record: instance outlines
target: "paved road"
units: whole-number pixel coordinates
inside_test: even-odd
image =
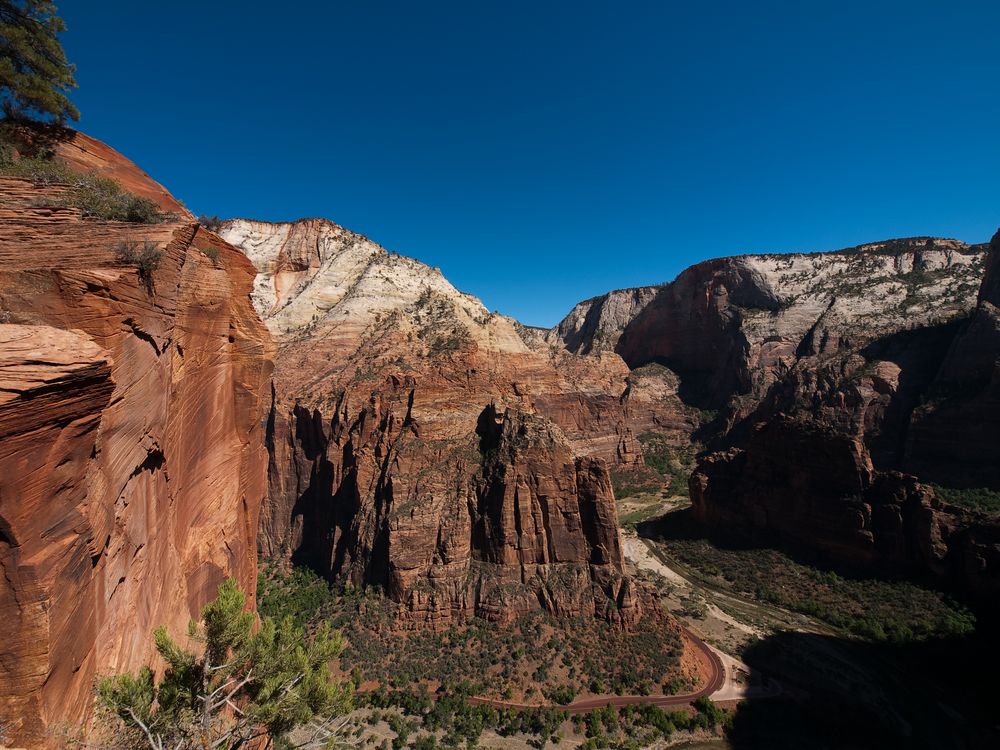
[[[719,657],[699,638],[682,626],[686,636],[698,651],[703,661],[712,671],[712,677],[703,688],[693,693],[673,695],[612,695],[591,697],[573,702],[567,705],[549,704],[549,707],[557,708],[573,714],[587,713],[610,704],[617,707],[642,704],[650,704],[662,707],[679,707],[688,705],[700,697],[709,696],[721,689],[725,682],[725,669]],[[480,697],[472,697],[469,703],[519,710],[525,710],[539,707],[544,704],[526,704]]]

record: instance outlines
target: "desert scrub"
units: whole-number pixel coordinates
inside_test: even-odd
[[[123,265],[130,265],[136,267],[141,278],[148,279],[153,271],[158,268],[164,253],[157,243],[145,238],[142,242],[126,239],[116,244],[114,248],[116,260]]]
[[[659,553],[688,567],[712,586],[735,592],[758,601],[808,615],[860,638],[875,642],[905,643],[935,638],[967,635],[975,629],[975,617],[971,612],[942,593],[906,581],[842,576],[834,572],[798,562],[782,551],[766,548],[731,548],[718,546],[707,538],[699,538],[694,525],[677,522],[682,512],[667,515],[660,523]]]
[[[78,208],[85,217],[134,223],[152,224],[167,220],[170,216],[161,212],[154,201],[134,195],[127,191],[115,180],[100,176],[94,172],[84,173],[75,172],[62,162],[54,159],[36,158],[23,158],[15,160],[0,157],[0,175],[19,177],[27,179],[40,186],[66,185],[67,189],[62,198],[55,198],[46,205]]]
[[[341,656],[341,669],[346,673],[358,667],[360,682],[376,681],[384,687],[399,689],[415,686],[432,675],[446,687],[472,683],[477,693],[486,690],[495,695],[523,693],[530,687],[543,691],[557,690],[563,698],[571,690],[584,690],[596,680],[616,694],[646,693],[680,674],[680,659],[683,648],[678,630],[670,619],[647,616],[630,633],[592,617],[558,618],[539,612],[519,617],[510,627],[502,628],[476,617],[442,631],[417,630],[403,633],[393,630],[400,608],[374,586],[363,591],[341,582],[331,584],[303,567],[284,572],[269,564],[262,567],[258,583],[258,609],[263,616],[289,615],[310,629],[323,622],[343,631],[349,644]]]
[[[962,489],[945,487],[934,484],[932,486],[937,496],[943,501],[949,504],[993,515],[1000,515],[1000,491],[983,488],[972,488]]]

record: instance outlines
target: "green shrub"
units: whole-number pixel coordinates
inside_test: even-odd
[[[100,731],[109,741],[106,747],[131,748],[145,747],[196,750],[206,747],[239,747],[249,735],[271,739],[282,737],[299,728],[312,734],[313,747],[337,731],[335,718],[351,712],[353,690],[331,677],[328,665],[344,648],[342,635],[323,624],[310,636],[287,617],[278,622],[264,617],[257,628],[255,614],[246,611],[246,598],[233,578],[221,583],[216,600],[203,607],[200,622],[190,622],[187,640],[175,642],[162,625],[154,633],[155,648],[168,669],[144,667],[136,674],[127,673],[101,678],[96,687]],[[198,644],[198,651],[186,651],[187,642]]]
[[[576,689],[570,685],[562,685],[547,689],[543,689],[543,695],[552,702],[562,705],[566,705],[572,703],[576,696]]]
[[[121,264],[134,266],[138,269],[140,277],[147,278],[158,268],[163,256],[163,252],[156,243],[144,238],[141,244],[136,241],[126,239],[119,242],[115,247],[115,257]]]
[[[53,204],[77,208],[85,217],[134,223],[152,224],[162,222],[169,217],[160,211],[156,203],[150,199],[137,196],[127,191],[115,179],[99,176],[96,172],[80,173],[74,171],[61,161],[45,158],[23,158],[15,160],[0,155],[0,174],[28,179],[39,186],[66,185],[68,189],[62,200]]]
[[[219,249],[213,246],[209,246],[204,248],[201,248],[201,252],[212,261],[213,265],[217,264],[219,257]]]
[[[962,489],[945,487],[935,484],[932,486],[937,496],[946,503],[957,506],[991,514],[1000,514],[1000,491],[983,488],[972,488]]]
[[[202,227],[214,233],[217,233],[221,230],[223,222],[218,216],[208,216],[204,214],[200,214],[197,220]]]

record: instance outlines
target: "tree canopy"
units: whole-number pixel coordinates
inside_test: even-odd
[[[52,120],[60,123],[79,119],[79,113],[66,94],[77,86],[74,75],[75,67],[69,63],[57,35],[65,30],[64,21],[56,15],[57,7],[48,0],[0,0],[0,98],[5,116],[31,119]]]
[[[126,674],[100,679],[97,688],[98,703],[105,718],[104,735],[109,747],[189,750],[208,748],[228,750],[285,738],[298,727],[299,741],[284,746],[326,748],[336,741],[343,716],[351,710],[352,688],[333,679],[327,666],[343,649],[343,638],[323,624],[312,638],[288,616],[278,623],[266,617],[254,633],[255,614],[244,611],[245,598],[231,578],[220,586],[218,598],[203,609],[201,623],[190,623],[188,638],[203,645],[199,655],[175,643],[162,626],[155,631],[156,649],[168,666],[159,677],[147,666],[134,675]]]

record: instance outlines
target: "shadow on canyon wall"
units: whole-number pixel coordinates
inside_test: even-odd
[[[1000,693],[1000,654],[995,637],[1000,630],[1000,608],[978,604],[976,632],[964,637],[939,638],[907,643],[873,642],[821,632],[780,631],[749,644],[741,658],[751,670],[751,681],[778,680],[782,689],[778,696],[745,699],[738,707],[727,737],[734,750],[886,750],[893,747],[909,750],[975,750],[1000,747],[1000,714],[996,711]],[[705,539],[724,549],[754,549],[751,543],[734,535],[721,536],[697,524],[686,509],[640,525],[639,534],[669,545],[672,539]],[[792,558],[812,565],[820,562],[800,549]]]
[[[783,687],[782,696],[747,700],[737,708],[729,739],[735,750],[769,748],[776,750],[808,748],[836,750],[854,748],[932,750],[974,750],[1000,747],[1000,731],[996,718],[998,665],[994,645],[984,636],[982,627],[976,634],[965,638],[932,640],[908,645],[876,644],[805,632],[779,632],[750,646],[742,658],[752,670],[778,679]]]

